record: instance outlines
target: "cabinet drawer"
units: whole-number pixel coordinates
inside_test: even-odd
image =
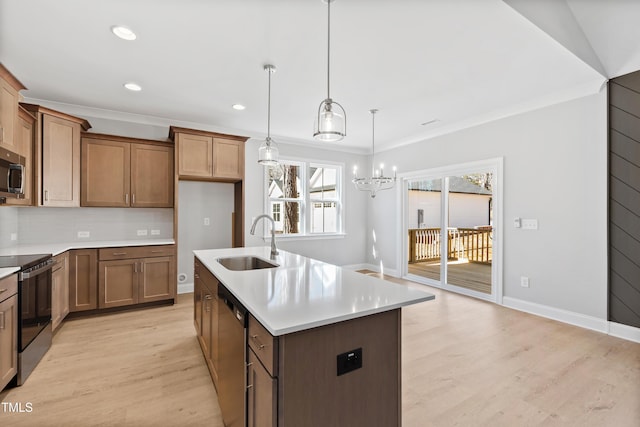
[[[4,301],[4,300],[17,293],[17,273],[7,277],[0,280],[0,301]]]
[[[249,315],[248,330],[248,339],[249,345],[271,376],[277,376],[278,354],[278,338],[271,335],[253,316]]]
[[[153,245],[151,246],[141,246],[121,247],[107,248],[99,249],[99,257],[100,261],[140,258],[160,257],[165,256],[171,256],[175,255],[175,245]]]

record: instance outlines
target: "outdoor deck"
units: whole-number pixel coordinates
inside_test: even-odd
[[[487,294],[491,294],[491,264],[471,263],[473,262],[462,263],[450,262],[448,266],[448,283]],[[417,262],[408,264],[408,273],[436,280],[440,280],[440,265],[439,261],[435,261]]]

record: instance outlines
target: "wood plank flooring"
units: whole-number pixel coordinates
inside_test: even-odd
[[[491,265],[476,263],[462,263],[450,262],[448,265],[448,282],[451,284],[491,295]],[[426,262],[408,263],[408,272],[417,275],[439,281],[440,279],[440,263]]]
[[[403,308],[403,366],[402,375],[403,427],[438,426],[637,426],[640,419],[640,344],[512,310],[490,303],[397,279],[390,278],[395,282],[428,290],[436,295],[436,300]],[[0,393],[2,402],[32,402],[32,413],[9,414],[0,408],[0,426],[222,426],[215,392],[197,342],[192,322],[192,294],[184,294],[177,305],[65,322],[54,338],[54,344],[24,386]]]

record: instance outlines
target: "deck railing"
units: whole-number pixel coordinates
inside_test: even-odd
[[[466,260],[470,262],[475,262],[487,264],[491,264],[492,260],[492,228],[488,226],[473,228],[447,228],[447,245],[448,251],[447,258],[450,260]],[[440,228],[421,228],[419,229],[409,229],[409,262],[412,263],[426,261],[434,261],[441,258],[441,233]]]

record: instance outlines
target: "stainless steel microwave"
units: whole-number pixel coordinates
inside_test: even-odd
[[[18,198],[22,198],[24,195],[24,185],[26,169],[25,164],[25,158],[4,148],[0,147],[0,196]]]

